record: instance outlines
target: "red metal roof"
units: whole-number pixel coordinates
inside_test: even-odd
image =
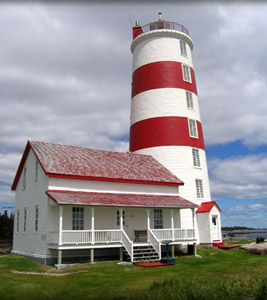
[[[93,180],[118,181],[124,182],[169,185],[183,185],[183,182],[151,156],[131,153],[126,153],[109,151],[86,148],[36,141],[28,141],[24,152],[11,189],[15,190],[18,181],[28,154],[30,149],[32,149],[40,163],[47,176]]]
[[[221,209],[220,208],[215,201],[208,201],[210,202],[205,202],[201,203],[201,205],[197,210],[197,211],[195,212],[200,213],[210,212],[213,206],[216,205],[219,211],[221,212]]]
[[[160,195],[135,194],[113,193],[82,192],[74,191],[70,191],[48,190],[46,193],[52,200],[58,204],[73,205],[81,205],[104,206],[109,206],[136,207],[150,207],[173,208],[195,208],[199,206],[178,196]]]

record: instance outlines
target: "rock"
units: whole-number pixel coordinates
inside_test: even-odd
[[[267,255],[267,243],[257,243],[259,244],[253,243],[249,244],[246,244],[241,246],[240,248],[245,250],[251,253],[256,254],[262,254]]]

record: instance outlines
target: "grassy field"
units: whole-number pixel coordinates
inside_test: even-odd
[[[267,299],[267,257],[262,255],[253,255],[240,249],[222,250],[216,249],[199,249],[198,252],[203,258],[198,258],[190,256],[180,256],[176,258],[176,264],[172,266],[145,268],[132,265],[123,266],[117,265],[117,261],[101,262],[91,265],[86,263],[69,266],[61,270],[56,270],[52,267],[42,265],[20,256],[12,255],[0,255],[0,299],[39,299],[62,299],[66,300],[91,299],[180,299],[202,300],[215,299],[245,299],[251,297],[262,300]],[[42,273],[42,275],[30,274],[23,274],[27,272]],[[68,274],[65,276],[54,276],[62,274]],[[257,298],[257,293],[261,295]]]

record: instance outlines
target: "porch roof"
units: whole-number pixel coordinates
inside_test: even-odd
[[[214,205],[217,207],[220,212],[221,212],[221,209],[220,208],[215,201],[211,201],[207,202],[202,202],[200,207],[197,209],[196,213],[203,213],[210,212]]]
[[[164,195],[131,194],[121,193],[109,193],[87,192],[71,191],[51,190],[47,190],[46,193],[52,200],[58,204],[65,205],[78,205],[99,206],[130,207],[171,208],[196,208],[199,206],[193,203],[178,196]]]

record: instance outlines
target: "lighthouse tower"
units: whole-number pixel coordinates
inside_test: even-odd
[[[204,142],[198,103],[198,97],[192,58],[193,42],[184,26],[175,23],[162,20],[159,13],[159,20],[142,27],[137,22],[133,30],[133,40],[131,46],[131,50],[133,54],[132,95],[131,105],[130,148],[131,152],[151,155],[184,182],[184,186],[180,188],[179,195],[199,205],[203,202],[211,201]],[[184,215],[184,222],[189,218]]]

